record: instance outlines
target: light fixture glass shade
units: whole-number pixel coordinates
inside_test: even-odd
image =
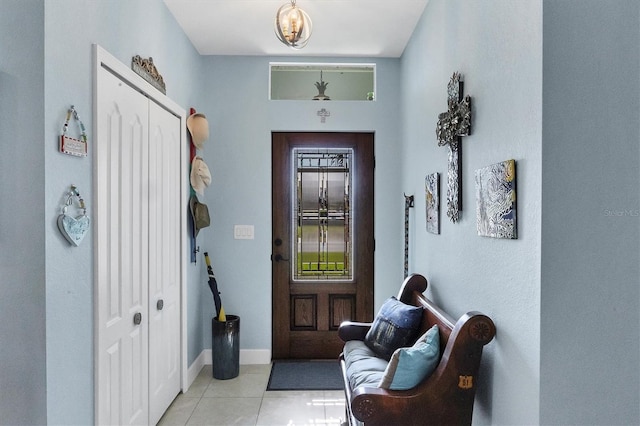
[[[312,29],[312,23],[308,14],[296,6],[296,0],[291,0],[289,4],[285,4],[278,9],[275,20],[275,34],[282,43],[295,49],[300,49],[306,46],[311,35]]]

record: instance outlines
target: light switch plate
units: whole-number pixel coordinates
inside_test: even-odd
[[[234,225],[234,239],[254,239],[254,226],[252,225]]]

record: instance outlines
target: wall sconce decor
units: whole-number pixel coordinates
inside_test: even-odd
[[[275,20],[275,32],[278,39],[284,44],[295,49],[301,49],[305,47],[309,40],[312,30],[312,22],[308,14],[304,11],[296,6],[296,0],[290,0],[290,4],[284,4],[278,9]]]

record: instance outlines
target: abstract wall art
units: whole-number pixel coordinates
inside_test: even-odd
[[[516,162],[512,159],[489,166],[475,171],[477,214],[477,229],[478,235],[496,238],[517,239],[516,212]]]
[[[425,181],[426,212],[426,228],[427,232],[435,234],[440,234],[440,220],[439,216],[440,206],[440,200],[439,196],[440,190],[440,177],[438,173],[433,173],[426,176]]]

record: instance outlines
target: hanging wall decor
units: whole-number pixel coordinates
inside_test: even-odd
[[[448,146],[447,201],[447,215],[453,223],[458,222],[459,218],[459,213],[462,209],[462,200],[460,193],[462,188],[461,169],[461,137],[471,135],[471,100],[470,96],[463,97],[463,82],[460,74],[455,71],[447,87],[448,99],[448,111],[439,114],[436,131],[439,146]]]
[[[69,155],[83,157],[87,156],[87,147],[88,143],[85,128],[76,111],[73,105],[67,111],[66,119],[62,129],[62,133],[59,139],[59,148],[60,152]],[[80,139],[78,139],[67,136],[67,133],[71,116],[77,121],[80,132]]]
[[[154,63],[152,57],[145,59],[138,55],[132,57],[132,70],[150,84],[162,93],[166,95],[166,87],[162,75],[158,71]]]
[[[439,217],[440,203],[439,199],[440,187],[440,177],[438,173],[433,173],[426,176],[425,181],[426,212],[426,228],[427,232],[435,234],[440,234],[440,222]]]
[[[320,71],[320,80],[319,82],[315,82],[315,86],[318,90],[318,94],[313,97],[313,100],[330,100],[330,97],[325,94],[325,91],[329,83],[328,82],[324,82],[322,78],[322,71]]]
[[[405,223],[404,248],[404,275],[405,279],[408,275],[409,265],[409,232],[410,212],[410,208],[414,207],[414,196],[412,195],[408,196],[404,193],[405,203],[405,217],[404,215]]]
[[[516,165],[515,160],[508,160],[475,171],[477,214],[477,235],[498,238],[517,239],[516,216]]]
[[[322,110],[317,111],[317,115],[320,117],[321,121],[321,123],[325,123],[326,122],[326,118],[330,116],[330,111],[329,111],[324,108],[320,109]]]
[[[58,216],[57,223],[59,230],[68,242],[75,246],[79,246],[89,230],[90,220],[86,213],[88,212],[84,201],[75,185],[71,185],[70,191],[68,193],[64,204],[62,208],[62,213]],[[76,201],[81,212],[78,216],[72,216],[67,213],[67,209],[73,205],[74,200]]]

